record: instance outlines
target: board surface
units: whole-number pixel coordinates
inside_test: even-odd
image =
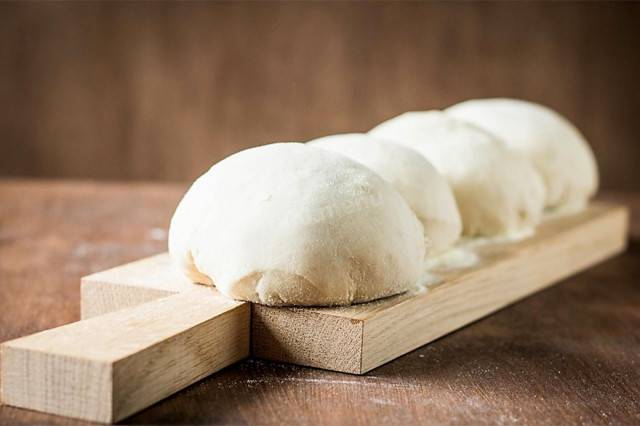
[[[548,218],[537,228],[535,235],[518,241],[468,242],[464,249],[474,251],[479,261],[471,267],[452,269],[442,268],[431,271],[439,281],[420,294],[406,294],[373,302],[346,307],[324,308],[278,308],[252,304],[252,356],[355,374],[361,374],[487,315],[625,249],[629,214],[626,208],[605,203],[592,203],[587,209],[577,214]],[[97,315],[164,295],[182,291],[192,285],[173,269],[167,253],[85,277],[82,282],[82,316]]]
[[[442,336],[468,324],[623,250],[626,245],[628,214],[627,209],[601,204],[594,204],[581,213],[546,220],[532,237],[512,242],[487,242],[471,248],[479,258],[477,264],[467,268],[448,270],[431,270],[440,280],[420,294],[406,294],[374,302],[346,307],[286,309],[252,305],[252,356],[357,374],[362,374]]]
[[[2,397],[5,404],[72,417],[101,422],[115,422],[127,417],[203,378],[249,355],[250,328],[250,304],[230,300],[207,288],[196,288],[136,306],[126,308],[3,343],[1,347],[2,363]]]

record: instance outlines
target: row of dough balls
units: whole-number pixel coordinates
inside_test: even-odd
[[[511,234],[530,230],[540,222],[544,209],[578,209],[596,192],[598,177],[594,156],[580,132],[564,118],[546,107],[518,100],[488,99],[463,102],[443,111],[409,112],[384,122],[366,134],[334,135],[302,143],[278,143],[245,150],[220,161],[195,182],[178,206],[169,229],[169,250],[173,260],[193,282],[215,286],[228,297],[276,306],[342,305],[368,301],[401,293],[415,285],[423,269],[424,260],[451,248],[461,236],[489,236]]]

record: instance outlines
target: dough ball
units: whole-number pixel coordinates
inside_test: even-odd
[[[544,206],[545,194],[544,185],[538,173],[528,160],[507,150],[490,134],[471,125],[455,119],[439,111],[409,112],[384,122],[372,130],[371,134],[403,144],[423,154],[450,183],[461,215],[464,235],[507,235],[531,230],[540,220]]]
[[[342,134],[320,138],[307,143],[313,146],[333,151],[346,156],[368,167],[380,175],[396,189],[404,198],[423,225],[427,250],[427,257],[440,253],[449,248],[459,239],[462,228],[460,216],[453,194],[445,178],[418,152],[395,143],[377,138],[367,134]]]
[[[297,143],[279,143],[246,150],[233,155],[215,165],[195,182],[181,201],[172,219],[169,234],[169,251],[174,262],[195,282],[214,285],[224,294],[231,298],[278,306],[340,305],[368,301],[401,293],[414,286],[420,275],[425,251],[422,226],[404,200],[390,184],[368,168],[342,155]]]
[[[551,207],[583,207],[596,192],[598,184],[598,173],[595,158],[583,135],[566,119],[551,109],[534,103],[512,99],[482,99],[466,101],[448,108],[445,112],[459,119],[469,122],[490,132],[499,137],[506,147],[529,158],[541,174],[547,190],[546,206]]]

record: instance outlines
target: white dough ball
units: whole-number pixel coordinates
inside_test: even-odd
[[[420,275],[425,252],[422,226],[404,200],[390,184],[368,168],[342,155],[297,143],[279,143],[246,150],[233,155],[216,164],[193,184],[180,203],[172,219],[169,234],[169,251],[174,262],[195,282],[214,285],[224,294],[232,298],[279,306],[341,305],[372,300],[401,293],[414,286]]]
[[[545,199],[544,185],[538,173],[528,160],[507,150],[489,133],[437,111],[407,112],[383,123],[370,131],[373,135],[395,141],[414,149],[424,155],[449,182],[454,193],[462,219],[464,235],[505,235],[529,231],[540,221]]]
[[[404,198],[423,225],[427,250],[427,257],[438,254],[451,247],[460,237],[462,224],[452,191],[447,182],[425,158],[416,151],[392,142],[380,139],[370,135],[353,133],[336,135],[324,137],[308,142],[312,146],[333,151],[346,156],[366,166],[376,172],[392,185]]]
[[[463,102],[448,108],[445,112],[459,119],[469,122],[498,136],[507,148],[523,155],[530,159],[541,174],[547,189],[546,206],[551,207],[583,207],[595,193],[598,185],[598,171],[594,155],[582,134],[566,119],[551,109],[535,103],[512,99],[481,99]]]

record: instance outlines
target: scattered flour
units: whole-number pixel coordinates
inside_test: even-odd
[[[425,267],[427,271],[438,270],[442,270],[465,269],[473,266],[477,264],[479,259],[477,254],[468,248],[462,247],[455,247],[438,256],[428,259],[425,263]]]
[[[295,382],[307,384],[310,383],[322,385],[331,385],[336,384],[353,386],[357,387],[368,386],[374,386],[380,388],[388,388],[418,390],[422,388],[418,385],[409,383],[398,383],[376,377],[366,376],[361,376],[356,380],[341,379],[306,377],[263,377],[247,379],[235,381],[231,384],[238,385],[258,385],[265,384],[269,385]]]
[[[478,255],[471,249],[464,247],[455,247],[435,257],[426,260],[423,269],[421,276],[413,289],[408,293],[414,295],[424,293],[431,287],[442,282],[445,278],[438,274],[458,269],[465,269],[473,266],[477,264],[479,260]]]
[[[429,287],[430,287],[443,281],[443,277],[431,273],[425,265],[420,278],[416,284],[413,289],[409,290],[409,294],[414,295],[421,294],[427,291]]]
[[[586,208],[587,204],[586,200],[583,200],[576,202],[562,205],[555,208],[549,208],[544,211],[543,217],[543,221],[565,216],[580,212]]]
[[[459,243],[459,247],[469,249],[489,244],[506,243],[519,241],[534,236],[535,230],[532,228],[524,230],[508,234],[488,237],[466,237],[461,239]]]
[[[150,229],[148,234],[149,238],[155,241],[166,241],[168,236],[168,232],[164,229],[156,227],[151,229]]]

